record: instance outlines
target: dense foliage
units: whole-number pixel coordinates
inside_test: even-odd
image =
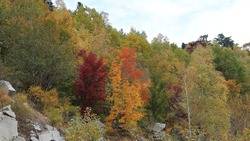
[[[10,81],[21,94],[13,98],[20,102],[14,104],[15,108],[21,110],[20,106],[27,102],[35,109],[49,118],[50,122],[57,127],[65,127],[66,140],[97,140],[101,135],[97,122],[102,121],[111,132],[107,133],[129,132],[131,136],[136,136],[129,131],[136,130],[148,133],[147,129],[157,122],[166,123],[165,133],[173,139],[182,141],[199,140],[205,141],[209,140],[218,141],[249,141],[250,122],[250,53],[242,48],[229,37],[220,34],[212,41],[207,41],[207,35],[201,36],[198,40],[182,45],[182,48],[173,43],[170,43],[166,37],[160,34],[148,43],[146,33],[132,29],[128,34],[113,28],[108,21],[107,13],[101,13],[78,2],[76,10],[70,11],[66,9],[63,1],[57,0],[56,6],[43,0],[0,0],[0,78]],[[7,97],[1,90],[0,97],[1,106],[11,102],[11,97]],[[85,110],[91,107],[96,116],[87,115]],[[19,115],[23,115],[21,111]]]

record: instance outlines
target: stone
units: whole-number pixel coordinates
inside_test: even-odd
[[[31,137],[30,140],[31,141],[40,141],[35,137]]]
[[[15,113],[11,110],[11,106],[7,106],[1,109],[0,110],[0,141],[25,141],[25,139],[19,136],[18,137],[17,122]],[[61,136],[59,131],[55,128],[49,125],[45,125],[37,123],[33,123],[31,122],[32,127],[33,125],[33,130],[30,131],[30,141],[65,141],[63,137]]]
[[[33,127],[35,131],[41,132],[42,131],[41,126],[37,123],[33,124]]]
[[[163,140],[165,137],[165,131],[164,130],[166,126],[166,124],[162,123],[155,123],[153,129],[152,128],[153,134],[154,141],[155,140]]]
[[[1,110],[0,115],[0,141],[5,141],[12,140],[16,137],[18,136],[17,123],[16,119],[14,117],[13,119],[13,115],[15,117],[13,114],[11,108],[10,110],[10,106],[6,106],[8,107],[5,107]],[[5,110],[4,112],[2,111]],[[10,112],[5,112],[8,111]]]
[[[7,106],[3,108],[2,107],[2,112],[3,114],[12,118],[16,118],[16,117],[15,113],[11,110],[11,106],[9,106],[11,105]]]
[[[49,131],[53,131],[54,129],[55,128],[49,125],[45,125],[45,128]]]
[[[97,140],[98,141],[105,141],[104,137],[102,137]]]
[[[36,136],[35,132],[32,130],[30,132],[30,136]]]
[[[39,141],[37,137],[37,135],[32,129],[30,132],[30,141]]]
[[[157,132],[159,133],[154,133],[153,138],[156,140],[163,140],[165,137],[165,132]]]
[[[99,128],[102,134],[104,134],[105,126],[106,125],[99,120],[98,120],[96,121]]]
[[[39,135],[39,141],[53,141],[51,140],[56,141],[64,141],[64,138],[60,136],[60,133],[56,130],[52,130],[54,131],[45,131],[40,134]]]
[[[51,140],[56,141],[64,141],[64,138],[62,137],[57,129],[49,125],[45,125],[45,129],[47,129],[47,131],[44,131],[38,134],[38,137],[39,141],[53,141]]]
[[[96,121],[99,127],[101,128],[105,128],[105,124],[103,123],[99,120]]]
[[[26,140],[22,137],[19,136],[15,138],[14,137],[13,141],[24,141]]]
[[[166,124],[162,123],[155,123],[154,128],[153,126],[153,131],[157,132],[161,132],[163,129],[164,131],[164,129],[166,126]]]
[[[4,80],[0,80],[0,87],[4,87],[5,88],[9,91],[15,92],[16,91],[13,87],[10,82]]]

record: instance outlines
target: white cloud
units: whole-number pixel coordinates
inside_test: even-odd
[[[250,41],[250,24],[248,5],[250,5],[250,0],[211,0],[207,1],[195,0],[128,0],[124,1],[112,0],[85,0],[82,2],[88,6],[96,8],[99,11],[104,11],[109,13],[110,24],[117,28],[122,28],[127,32],[132,26],[139,30],[145,30],[150,40],[159,33],[161,33],[169,37],[170,41],[178,43],[194,40],[203,34],[208,34],[212,39],[219,33],[225,33],[226,36],[232,36],[235,41],[241,44]],[[77,0],[65,0],[67,6],[73,10],[76,6]]]

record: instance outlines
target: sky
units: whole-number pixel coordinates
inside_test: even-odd
[[[217,36],[217,34],[222,33],[226,36],[232,36],[233,40],[241,45],[247,42],[250,42],[250,0],[65,0],[64,1],[67,7],[73,11],[76,7],[78,1],[82,2],[83,4],[95,9],[100,12],[104,11],[109,14],[109,21],[112,26],[118,29],[122,29],[127,33],[132,27],[140,31],[145,31],[147,34],[149,42],[160,33],[168,37],[170,42],[174,42],[180,45],[183,42],[187,43],[187,42],[196,40],[201,35],[208,34],[210,40]]]

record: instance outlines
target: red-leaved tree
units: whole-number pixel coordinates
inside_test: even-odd
[[[80,99],[81,111],[84,111],[86,107],[90,107],[95,108],[96,105],[101,103],[104,102],[106,96],[105,95],[105,83],[107,75],[106,65],[105,64],[102,59],[97,58],[97,55],[93,53],[88,53],[84,50],[81,50],[78,55],[82,60],[82,62],[80,65],[79,64],[77,77],[75,82],[76,90],[76,97]]]

